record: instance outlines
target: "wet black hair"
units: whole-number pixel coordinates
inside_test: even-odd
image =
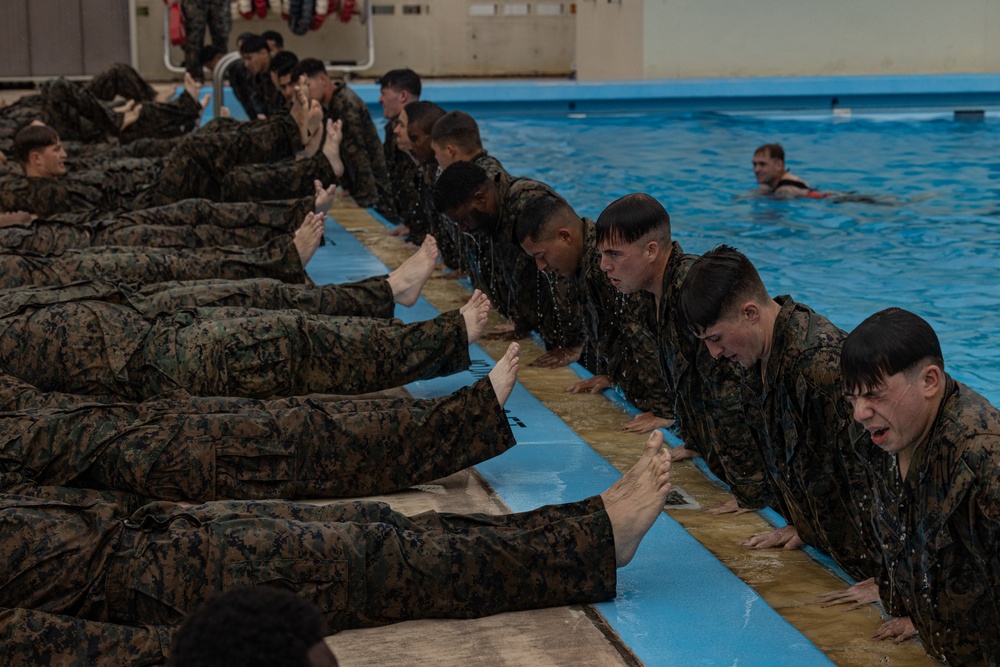
[[[841,355],[841,367],[845,391],[852,392],[866,390],[879,386],[885,379],[898,373],[909,371],[926,364],[934,364],[945,370],[944,362],[938,338],[930,324],[916,314],[896,307],[880,311],[868,317],[848,335],[843,345]]]
[[[324,618],[314,605],[290,592],[268,587],[243,587],[213,596],[188,615],[173,637],[168,664],[172,667],[227,667],[234,664],[243,667],[271,667],[278,665],[293,667],[309,667],[308,653],[311,647],[323,640],[326,630]]]
[[[429,134],[436,121],[446,114],[444,109],[432,102],[426,101],[416,101],[408,103],[404,108],[407,118],[407,128],[416,128],[428,134]]]
[[[656,241],[669,245],[671,238],[670,217],[666,210],[655,198],[643,193],[632,193],[615,200],[604,209],[596,222],[596,239],[598,244],[605,242],[619,242],[629,244],[636,243],[650,235],[656,234],[660,236]]]
[[[722,244],[702,256],[692,264],[681,286],[678,305],[680,322],[697,335],[731,315],[733,310],[747,300],[765,301],[771,299],[756,269],[747,257],[733,247]]]
[[[535,198],[525,207],[515,225],[515,238],[519,244],[527,240],[534,242],[551,238],[548,222],[558,213],[568,209],[572,210],[568,203],[560,197],[546,194]]]
[[[273,30],[263,32],[260,36],[266,41],[271,41],[275,42],[276,46],[280,48],[284,48],[284,40],[282,34],[278,32]]]
[[[419,97],[422,90],[422,83],[418,74],[409,68],[395,69],[387,72],[375,82],[381,87],[379,88],[388,88],[398,91],[408,91],[412,97]]]
[[[474,163],[460,161],[449,165],[439,177],[434,187],[434,201],[439,212],[446,212],[470,201],[477,190],[484,185],[489,178],[487,172]]]
[[[239,50],[242,55],[245,55],[258,52],[262,50],[268,50],[268,46],[266,41],[261,35],[250,35],[244,39],[240,46]]]
[[[297,55],[290,51],[282,51],[272,56],[269,68],[269,72],[274,72],[279,78],[291,74],[299,62]]]
[[[294,80],[298,80],[301,76],[312,77],[321,74],[327,74],[326,67],[323,62],[315,58],[307,58],[299,61],[292,72],[292,76]]]
[[[210,61],[218,56],[224,55],[225,52],[220,48],[212,44],[206,44],[199,50],[199,62],[202,67],[206,66]]]

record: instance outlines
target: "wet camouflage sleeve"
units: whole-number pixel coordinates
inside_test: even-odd
[[[7,667],[76,667],[80,665],[100,665],[108,667],[152,667],[166,664],[173,629],[163,626],[134,627],[91,621],[29,609],[0,609],[0,662]]]
[[[874,456],[877,525],[889,578],[890,600],[905,607],[928,653],[953,665],[992,665],[1000,654],[1000,604],[996,595],[1000,578],[1000,486],[996,472],[1000,467],[1000,412],[968,387],[946,376],[945,394],[937,418],[923,446],[915,451],[906,480],[902,482],[894,456]],[[875,450],[869,439],[864,444]]]
[[[881,568],[881,551],[874,533],[868,497],[871,482],[865,463],[856,456],[852,444],[852,421],[843,411],[843,384],[840,372],[840,350],[846,334],[824,318],[788,297],[777,297],[782,309],[777,319],[765,381],[766,391],[756,390],[764,421],[760,424],[762,449],[774,483],[781,496],[786,519],[796,527],[803,541],[826,552],[852,577],[860,581],[878,575]],[[759,375],[755,370],[747,374],[748,381],[755,381]]]
[[[133,283],[153,283],[173,280],[271,278],[294,283],[302,283],[308,279],[291,237],[285,235],[257,248],[222,247],[189,249],[167,248],[107,247],[67,251],[61,255],[44,256],[6,252],[0,254],[0,290],[28,286],[58,286],[81,280],[104,279]]]
[[[408,398],[320,402],[303,398],[270,401],[224,398],[199,398],[180,393],[139,403],[109,402],[71,394],[44,394],[10,375],[0,376],[0,446],[3,470],[31,477],[40,484],[116,490],[162,500],[202,502],[219,499],[266,499],[314,497],[349,497],[386,493],[437,479],[501,454],[516,442],[487,378],[447,396],[433,399]]]
[[[462,316],[456,310],[423,322],[404,324],[394,321],[312,315],[291,311],[250,311],[239,308],[200,308],[157,319],[153,329],[128,363],[128,386],[121,386],[117,394],[138,400],[180,388],[200,396],[238,396],[257,397],[302,395],[311,393],[360,394],[403,385],[417,380],[449,374],[469,368],[468,338]],[[100,374],[93,381],[112,382],[106,373]],[[41,390],[53,386],[37,382]],[[10,371],[28,382],[33,379]]]
[[[664,372],[670,381],[675,396],[675,417],[681,437],[689,447],[699,452],[712,471],[729,485],[731,491],[743,507],[754,508],[773,505],[776,498],[764,463],[756,433],[747,426],[762,419],[744,385],[742,374],[732,365],[719,364],[708,352],[706,346],[680,323],[677,306],[681,285],[688,269],[698,256],[684,255],[680,245],[675,242],[664,275],[664,285],[658,318],[644,322],[650,330],[656,332]]]
[[[229,0],[182,0],[181,7],[185,25],[185,41],[183,46],[185,57],[185,68],[197,81],[205,78],[199,55],[203,44],[207,27],[211,37],[211,43],[224,53],[228,52],[228,40],[232,25],[232,12]]]
[[[343,121],[343,138],[340,148],[340,154],[345,166],[343,181],[345,186],[359,206],[372,207],[391,216],[396,214],[383,147],[367,107],[357,94],[345,84],[339,82],[326,111],[328,117]]]

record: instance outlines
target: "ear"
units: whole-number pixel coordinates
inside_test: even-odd
[[[740,318],[746,318],[752,325],[758,322],[760,318],[760,309],[757,303],[753,301],[747,301],[740,307]]]
[[[400,92],[400,101],[403,107],[413,100],[410,97],[409,91],[404,90]]]
[[[645,248],[648,258],[651,262],[656,259],[660,252],[660,247],[658,242],[654,240],[651,240],[646,243]]]
[[[920,374],[918,386],[925,397],[929,398],[937,394],[944,381],[942,369],[935,364],[929,364],[923,368]]]
[[[573,240],[573,236],[569,229],[565,227],[559,227],[556,232],[556,237],[560,240],[567,243],[571,242]]]
[[[472,196],[472,203],[480,207],[486,204],[488,199],[487,187],[483,185],[478,187]]]

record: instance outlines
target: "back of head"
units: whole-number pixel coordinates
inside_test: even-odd
[[[299,61],[298,57],[292,51],[282,51],[272,56],[269,68],[269,71],[273,72],[276,76],[281,77],[292,74]]]
[[[898,373],[915,369],[927,363],[938,365],[943,371],[945,367],[939,341],[932,327],[925,320],[913,313],[899,308],[889,308],[873,314],[856,327],[847,337],[841,350],[841,367],[845,388],[849,391],[861,391],[877,387],[887,378]]]
[[[762,154],[766,154],[773,159],[777,159],[783,161],[785,160],[785,153],[781,144],[777,143],[770,143],[759,146],[754,152],[754,155]]]
[[[740,305],[748,301],[754,301],[761,304],[771,300],[756,269],[747,257],[733,247],[720,245],[694,262],[684,279],[679,299],[679,314],[681,321],[696,334],[700,334],[720,321],[731,318]]]
[[[315,58],[307,58],[299,61],[293,70],[292,75],[293,80],[297,80],[302,76],[309,78],[322,74],[326,74],[326,68],[322,61]]]
[[[169,666],[174,667],[227,667],[234,664],[243,667],[309,667],[309,649],[322,640],[325,634],[325,622],[319,611],[310,603],[289,592],[271,588],[237,588],[210,598],[188,616],[173,637]]]
[[[526,240],[533,242],[546,241],[554,235],[559,220],[563,219],[563,214],[571,213],[575,214],[567,202],[560,197],[551,195],[543,195],[532,200],[524,209],[516,222],[515,231],[515,236],[518,243],[522,243]]]
[[[377,82],[381,88],[389,88],[398,92],[406,91],[414,99],[419,98],[422,90],[422,83],[419,75],[409,68],[391,70],[379,78]]]
[[[633,244],[650,237],[663,247],[668,248],[671,242],[671,231],[669,214],[657,200],[645,193],[633,193],[617,199],[604,209],[596,222],[596,237],[598,244],[607,243]]]
[[[472,154],[480,152],[483,148],[478,124],[469,114],[462,111],[451,111],[444,115],[434,124],[431,135],[433,143],[441,145],[451,144],[463,154]]]
[[[239,35],[236,39],[237,50],[240,50],[241,45],[249,38],[256,36],[256,33],[251,32],[247,31],[249,32],[244,32]]]
[[[416,101],[408,104],[403,108],[406,114],[408,130],[415,130],[430,135],[431,129],[434,125],[446,112],[439,106],[429,101]]]
[[[50,126],[31,123],[21,128],[15,135],[13,145],[13,155],[16,161],[22,165],[27,164],[31,152],[40,150],[58,143],[59,139],[58,133]]]
[[[252,34],[245,38],[241,43],[239,50],[242,55],[245,55],[258,52],[262,50],[268,50],[268,46],[266,40],[261,36]]]
[[[273,42],[278,49],[283,49],[284,45],[284,42],[282,34],[273,30],[262,32],[261,37],[267,42]]]
[[[439,177],[434,187],[434,200],[438,211],[446,212],[469,202],[477,190],[484,185],[489,177],[482,168],[472,162],[456,162],[445,169]]]

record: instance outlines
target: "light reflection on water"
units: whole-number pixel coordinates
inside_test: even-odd
[[[484,118],[479,121],[485,145],[513,175],[534,177],[551,185],[583,215],[595,218],[607,203],[628,192],[645,191],[660,200],[671,214],[675,237],[688,252],[705,252],[723,241],[739,248],[755,262],[772,294],[790,294],[848,330],[874,311],[896,305],[923,315],[939,333],[949,371],[1000,406],[1000,157],[1000,120],[961,124],[948,119],[929,120],[735,117],[713,114],[570,118]],[[750,165],[753,149],[770,141],[784,144],[788,168],[818,189],[857,192],[905,202],[894,206],[814,200],[774,201],[761,198],[733,199],[748,193],[755,185]]]

